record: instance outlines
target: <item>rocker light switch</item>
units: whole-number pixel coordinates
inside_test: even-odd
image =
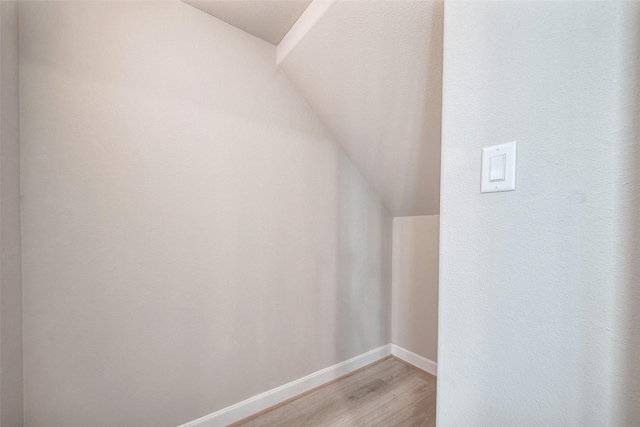
[[[516,142],[509,143],[488,147],[482,149],[482,164],[481,193],[512,191],[516,189],[515,183],[516,175]]]
[[[505,174],[506,154],[502,154],[500,155],[492,156],[489,161],[490,165],[490,169],[489,176],[490,182],[505,181]]]

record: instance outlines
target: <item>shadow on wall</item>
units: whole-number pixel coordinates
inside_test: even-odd
[[[435,165],[440,169],[442,130],[442,110],[443,54],[444,47],[443,43],[430,43],[428,47],[427,64],[428,69],[426,86],[414,88],[416,92],[422,91],[424,103],[421,116],[423,120],[419,123],[410,123],[406,125],[420,128],[420,140],[430,142],[428,146],[421,144],[417,147],[417,153],[408,152],[405,164],[409,165],[413,164],[418,165],[430,164]],[[442,41],[444,33],[444,1],[434,2],[434,4],[429,25],[431,33],[428,40]],[[416,176],[410,176],[406,178],[406,183],[413,183],[432,178],[428,171],[423,168],[414,166],[408,170],[416,170]],[[416,191],[419,187],[413,184],[414,192],[411,196],[414,201],[427,196]],[[424,162],[424,158],[435,159],[430,163]],[[430,214],[439,214],[440,210],[439,205],[437,211]],[[434,99],[440,100],[436,103],[428,102]],[[439,200],[439,190],[435,197]],[[430,143],[435,140],[439,143]],[[438,181],[441,175],[438,174]]]
[[[345,173],[346,167],[338,167],[335,192],[337,197],[336,222],[335,281],[338,285],[333,306],[336,311],[334,336],[339,340],[332,345],[335,361],[343,361],[388,343],[390,339],[391,251],[392,219],[378,198],[363,178],[359,181],[346,179]],[[340,156],[336,163],[347,162],[347,156]],[[380,204],[380,208],[373,213],[371,204]]]
[[[619,412],[621,418],[613,422],[618,425],[637,425],[640,419],[640,237],[640,137],[640,2],[630,2],[628,6],[633,9],[625,16],[624,25],[630,46],[623,64],[623,82],[632,82],[629,87],[621,87],[622,104],[620,110],[627,113],[621,124],[622,132],[629,137],[623,143],[624,151],[623,156],[632,160],[625,163],[626,167],[627,186],[621,192],[621,208],[622,218],[618,221],[619,227],[617,231],[620,242],[620,248],[628,248],[628,252],[622,256],[623,262],[622,268],[623,286],[629,287],[618,292],[617,298],[623,298],[620,316],[626,324],[620,325],[621,342],[627,344],[621,356],[621,372],[615,373],[621,375],[622,383],[617,401],[621,404]]]
[[[392,221],[390,215],[388,226],[380,228],[380,224],[387,225],[384,219],[370,217],[372,210],[365,207],[374,201],[363,199],[363,194],[372,194],[357,188],[358,184],[339,175],[335,181],[338,204],[336,234],[336,278],[339,288],[336,298],[336,328],[334,336],[339,337],[339,342],[335,343],[335,360],[345,360],[391,341],[391,295]],[[409,130],[406,134],[417,138],[423,144],[411,144],[415,149],[404,153],[407,170],[416,172],[402,177],[406,187],[414,189],[414,194],[408,194],[414,201],[434,197],[429,194],[420,193],[416,182],[432,179],[432,171],[420,165],[431,164],[439,168],[442,121],[442,70],[443,43],[429,43],[426,63],[427,69],[426,80],[415,81],[412,93],[421,94],[424,104],[419,114],[408,115],[416,119],[407,121],[405,92],[400,89],[393,97],[397,124]],[[441,41],[444,33],[444,2],[434,2],[429,22],[425,23],[430,29],[428,40]],[[371,87],[369,93],[380,93],[380,87]],[[371,328],[371,322],[381,322],[378,328]],[[336,173],[344,175],[344,168],[338,168]],[[430,141],[438,141],[436,151]],[[437,104],[428,101],[438,99]],[[378,331],[378,336],[373,335],[373,331]],[[356,249],[366,247],[364,251]]]

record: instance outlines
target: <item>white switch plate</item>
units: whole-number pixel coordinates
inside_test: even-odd
[[[481,193],[512,191],[516,189],[516,141],[489,147],[482,148],[482,165],[481,188]]]

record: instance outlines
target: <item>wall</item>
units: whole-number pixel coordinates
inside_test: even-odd
[[[392,220],[386,209],[275,64],[275,47],[180,2],[108,2],[23,2],[20,6],[21,104],[24,273],[25,426],[41,426],[176,426],[389,342]]]
[[[432,361],[437,361],[438,326],[438,266],[439,244],[439,215],[410,217],[397,217],[393,219],[392,303],[392,343],[415,353]]]
[[[516,425],[521,426],[632,426],[640,419],[639,366],[640,290],[637,284],[640,271],[639,171],[640,3],[634,2],[445,2],[445,73],[444,86],[438,377],[438,426]],[[518,140],[517,192],[479,194],[481,147]]]
[[[19,114],[18,27],[18,3],[13,1],[0,1],[0,254],[0,421],[0,426],[5,427],[15,427],[22,426],[23,411],[22,320],[21,247],[20,226]]]

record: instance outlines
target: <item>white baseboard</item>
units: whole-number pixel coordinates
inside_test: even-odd
[[[223,427],[248,417],[315,388],[391,355],[391,345],[388,344],[327,368],[321,370],[299,379],[263,393],[190,422],[178,427]]]
[[[437,376],[437,363],[431,360],[405,349],[394,344],[391,344],[391,351],[392,355],[410,364],[435,376]]]

